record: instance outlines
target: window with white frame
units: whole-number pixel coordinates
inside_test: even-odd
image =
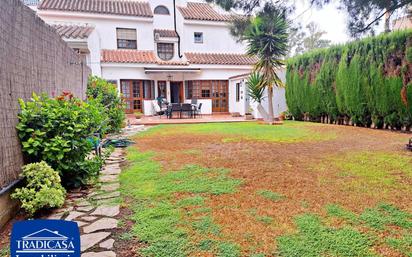
[[[137,49],[137,34],[136,29],[117,28],[116,30],[117,34],[117,45],[118,49]]]
[[[203,43],[203,33],[201,32],[194,32],[194,42],[197,43]]]

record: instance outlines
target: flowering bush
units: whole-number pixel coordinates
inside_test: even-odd
[[[86,103],[77,98],[73,97],[71,93],[66,92],[56,98],[51,98],[46,95],[39,96],[34,93],[31,100],[26,102],[19,100],[22,112],[18,115],[19,121],[17,128],[23,151],[27,156],[28,162],[35,162],[44,161],[54,169],[59,172],[64,186],[69,187],[77,187],[87,184],[93,176],[97,176],[103,162],[99,156],[88,157],[92,149],[92,143],[86,139],[91,137],[96,133],[103,133],[108,130],[105,122],[108,118],[104,108],[100,102],[92,100]]]
[[[21,175],[25,182],[25,186],[21,188],[17,188],[12,194],[11,197],[20,201],[23,209],[32,217],[40,208],[48,208],[61,207],[64,203],[66,191],[62,186],[59,174],[54,170],[45,162],[40,162],[38,163],[34,163],[23,166],[23,171]]]
[[[96,76],[92,76],[89,79],[86,95],[87,94],[89,100],[94,99],[102,104],[105,108],[108,115],[108,133],[118,132],[122,128],[125,118],[125,106],[123,101],[115,85],[112,84],[103,79]]]

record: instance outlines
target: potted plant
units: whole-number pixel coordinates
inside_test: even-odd
[[[248,120],[253,120],[254,118],[253,114],[251,113],[253,113],[253,109],[250,107],[249,106],[248,112],[245,113],[245,119]]]
[[[285,120],[286,114],[285,112],[282,112],[279,117],[280,122],[281,121]]]
[[[143,115],[143,113],[139,112],[134,112],[135,118],[137,119],[141,119]]]

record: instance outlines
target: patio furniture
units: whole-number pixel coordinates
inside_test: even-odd
[[[409,144],[406,144],[406,149],[410,150],[411,152],[412,150],[412,138],[409,139]]]
[[[169,118],[173,118],[173,113],[177,113],[179,114],[179,118],[181,118],[181,112],[182,108],[180,103],[172,103],[169,115]]]
[[[182,104],[181,109],[181,118],[183,113],[184,114],[185,114],[191,118],[194,117],[194,110],[192,104]]]
[[[191,99],[191,104],[193,105],[197,105],[198,99],[194,98]]]
[[[154,102],[153,104],[153,108],[157,116],[158,114],[160,117],[161,119],[161,117],[165,112],[165,110],[161,110],[163,109],[159,106],[158,102]]]
[[[165,112],[165,114],[168,119],[171,118],[172,118],[172,106],[170,105],[168,106],[167,107],[167,108]]]
[[[202,103],[198,104],[200,105],[195,109],[195,116],[198,115],[200,115],[202,118],[202,111],[201,113]]]

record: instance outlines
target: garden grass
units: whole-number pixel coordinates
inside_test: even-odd
[[[122,193],[133,213],[131,218],[134,223],[131,237],[142,242],[137,254],[143,256],[254,256],[411,256],[411,211],[410,201],[411,189],[411,154],[400,150],[409,137],[403,134],[360,128],[293,122],[286,122],[283,126],[291,129],[293,136],[275,126],[260,125],[256,123],[201,124],[157,126],[135,137],[136,145],[128,149],[129,166],[121,173],[121,185]]]
[[[356,214],[336,204],[327,206],[326,208],[329,217],[334,217],[342,220],[343,221],[348,221],[349,226],[360,228],[364,231],[368,231],[369,235],[380,244],[385,244],[391,248],[398,251],[406,256],[412,256],[412,214],[402,210],[393,205],[385,203],[380,203],[372,208],[367,208],[359,214]]]
[[[408,156],[384,152],[357,151],[337,156],[333,156],[325,160],[326,165],[330,165],[331,163],[339,169],[338,176],[344,179],[347,178],[346,186],[348,190],[353,190],[365,192],[371,194],[375,194],[377,191],[386,193],[390,192],[390,189],[401,187],[412,192],[410,185],[402,183],[405,179],[412,181],[412,159]]]
[[[2,257],[6,257],[10,255],[10,251],[9,247],[4,247],[6,248],[2,248],[0,251],[0,256]]]
[[[298,231],[296,234],[282,236],[278,238],[278,253],[282,256],[300,256],[305,257],[314,256],[334,256],[338,257],[349,256],[375,256],[375,255],[370,248],[373,242],[368,236],[353,228],[349,227],[345,227],[337,229],[325,226],[317,215],[309,214],[304,214],[297,217],[295,220]]]
[[[160,164],[152,160],[154,153],[142,153],[130,147],[128,158],[133,164],[124,171],[120,177],[123,195],[127,195],[133,199],[131,203],[134,213],[131,218],[136,223],[133,227],[133,232],[138,239],[150,244],[140,252],[144,256],[189,256],[196,242],[192,239],[196,236],[208,240],[207,235],[219,236],[220,230],[219,226],[214,223],[213,219],[203,207],[205,200],[208,196],[234,193],[242,181],[227,177],[228,169],[213,169],[205,168],[195,165],[189,165],[180,170],[164,172]],[[195,208],[198,216],[192,223],[185,220],[186,213],[184,209],[190,207]],[[239,248],[223,244],[216,248],[224,257]],[[178,198],[177,194],[190,193],[194,196]]]
[[[285,121],[284,125],[278,125],[274,126],[264,125],[254,122],[218,123],[189,124],[175,125],[160,125],[145,132],[138,135],[138,137],[145,136],[143,137],[152,136],[156,137],[181,133],[207,135],[211,134],[216,135],[222,135],[222,142],[238,142],[243,140],[290,143],[295,142],[329,140],[335,138],[336,136],[333,132],[329,133],[319,133],[314,129],[320,125],[316,123],[308,123],[304,124],[299,122],[289,121]],[[189,153],[199,153],[195,150],[191,149],[186,151]]]
[[[279,201],[285,198],[284,196],[278,193],[270,191],[271,190],[259,190],[257,193],[261,196],[272,201]]]

